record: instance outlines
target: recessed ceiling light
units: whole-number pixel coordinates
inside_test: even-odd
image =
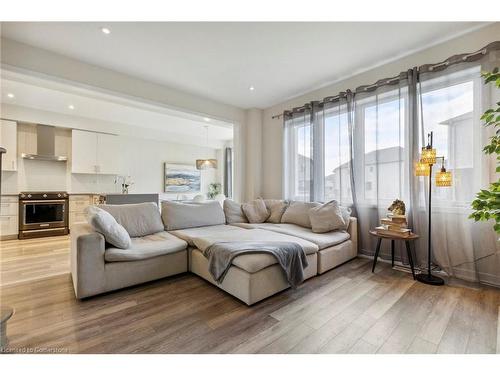
[[[111,32],[112,31],[108,28],[104,27],[101,28],[102,33],[107,34],[105,35],[109,35]]]
[[[74,105],[70,104],[69,106],[68,104],[68,108],[71,110],[74,110],[75,109]]]
[[[12,99],[13,98],[16,96],[12,93],[8,93],[7,96],[7,97]]]
[[[254,86],[250,86],[249,89],[250,91],[254,91],[255,89],[255,87]]]
[[[212,120],[209,118],[205,117],[204,120],[205,122],[209,122]]]

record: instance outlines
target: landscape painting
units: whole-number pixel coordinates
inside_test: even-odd
[[[165,163],[164,168],[165,175],[164,184],[164,191],[167,193],[195,193],[200,192],[201,184],[201,174],[199,169],[198,171],[194,165],[171,164]]]

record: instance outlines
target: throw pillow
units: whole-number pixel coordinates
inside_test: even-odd
[[[145,203],[114,205],[99,205],[99,207],[108,212],[116,219],[116,221],[124,227],[131,237],[140,237],[160,232],[164,230],[163,224],[157,204],[152,202],[147,202]]]
[[[298,225],[307,228],[311,228],[311,222],[309,216],[309,210],[320,205],[319,203],[311,202],[292,201],[288,206],[283,214],[281,219],[281,223],[289,223]]]
[[[264,200],[266,207],[270,213],[270,215],[266,221],[266,222],[273,223],[280,223],[281,221],[282,216],[286,209],[288,205],[288,202],[283,200],[275,199],[264,199]]]
[[[214,225],[220,225],[225,224],[226,218],[222,207],[220,203],[216,201],[210,201],[198,203],[184,203],[169,201],[162,201],[162,211],[161,215],[164,225],[164,229],[168,231]]]
[[[128,249],[131,245],[131,239],[129,234],[122,225],[120,225],[112,215],[106,211],[94,206],[90,206],[85,209],[85,214],[90,225],[98,232],[102,234],[107,242],[116,247],[122,249]]]
[[[309,211],[309,215],[313,232],[318,233],[324,233],[329,232],[335,230],[343,229],[345,225],[341,210],[337,201],[333,200],[331,201],[319,206],[311,208]]]
[[[351,208],[343,206],[340,206],[340,208],[345,225],[344,224],[343,230],[347,230],[349,226],[350,222],[350,219],[352,211]]]
[[[226,224],[241,223],[247,223],[248,221],[244,213],[240,204],[230,199],[225,199],[223,203],[223,208],[226,219]]]
[[[242,204],[242,209],[245,214],[247,218],[249,223],[262,223],[266,221],[270,214],[266,207],[265,202],[261,199],[257,199],[250,202]]]

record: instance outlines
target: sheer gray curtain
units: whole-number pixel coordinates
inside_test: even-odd
[[[432,235],[433,263],[450,275],[464,279],[500,285],[500,264],[499,243],[491,223],[476,223],[469,219],[470,205],[477,191],[498,178],[495,159],[484,156],[482,149],[488,142],[490,128],[485,130],[479,119],[484,110],[500,100],[500,96],[493,86],[484,86],[480,76],[481,70],[491,70],[500,64],[500,42],[494,42],[477,52],[453,56],[441,63],[413,68],[392,78],[381,80],[372,85],[358,87],[354,93],[347,91],[284,113],[285,146],[284,151],[284,198],[307,201],[326,201],[334,199],[353,208],[354,216],[358,217],[361,253],[372,255],[376,244],[367,232],[380,223],[380,218],[387,215],[387,209],[395,198],[405,200],[410,227],[422,237],[415,245],[417,265],[423,266],[427,263],[428,215],[428,177],[414,177],[414,165],[418,160],[428,132],[434,131],[434,146],[445,159],[445,165],[454,175],[453,187],[443,188],[432,185]],[[395,257],[406,263],[405,251],[397,251]],[[389,258],[390,248],[381,248],[381,256]],[[433,171],[439,170],[440,165],[436,165]]]
[[[284,113],[284,169],[283,194],[285,198],[290,200],[309,201],[314,200],[314,159],[313,148],[314,134],[312,105],[308,104],[302,108]]]
[[[227,198],[232,198],[233,192],[233,151],[231,147],[225,147],[224,168],[224,193]]]
[[[399,76],[371,86],[363,86],[358,88],[355,93],[353,111],[353,151],[354,203],[359,221],[360,245],[360,252],[366,254],[373,255],[376,243],[376,239],[369,234],[369,230],[381,224],[379,220],[387,215],[387,209],[395,199],[402,199],[405,203],[409,201],[409,184],[411,172],[411,156],[412,148],[408,147],[411,143],[411,135],[409,83],[409,73],[405,72]],[[380,256],[390,258],[390,241],[383,241]],[[401,252],[398,246],[395,258],[400,259]]]
[[[432,236],[433,262],[449,275],[462,279],[500,285],[500,258],[498,237],[492,229],[492,223],[477,223],[467,217],[471,214],[471,203],[477,192],[498,178],[494,170],[496,161],[482,152],[483,147],[488,143],[491,129],[484,128],[480,119],[481,114],[499,100],[498,93],[492,90],[492,85],[485,86],[480,75],[481,71],[488,71],[500,65],[500,55],[498,51],[490,51],[471,62],[463,62],[449,66],[444,64],[436,69],[429,66],[421,66],[418,87],[419,121],[415,125],[418,135],[418,148],[425,144],[427,132],[434,131],[434,146],[437,150],[437,154],[444,157],[446,168],[452,172],[453,182],[451,187],[437,187],[432,181]],[[428,178],[422,178],[412,187],[414,194],[413,209],[421,238],[419,246],[427,245],[428,185]],[[426,262],[427,256],[425,251],[419,251],[419,263]],[[451,59],[461,59],[463,55]],[[433,171],[439,169],[439,164]]]

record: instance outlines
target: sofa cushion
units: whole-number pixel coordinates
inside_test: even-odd
[[[193,237],[192,240],[197,248],[203,251],[215,242],[227,242],[250,241],[290,242],[295,242],[302,246],[306,254],[309,254],[317,252],[319,248],[316,244],[301,238],[267,230],[257,229],[250,230],[234,227],[237,230],[231,230],[209,235],[202,235],[198,237]]]
[[[123,226],[119,224],[113,216],[108,212],[95,206],[88,206],[84,211],[88,222],[96,231],[102,234],[108,243],[118,248],[127,249],[131,244],[131,239],[129,234]]]
[[[223,208],[226,219],[226,224],[241,223],[247,223],[248,221],[244,213],[240,204],[230,199],[225,199],[223,204]]]
[[[320,205],[319,203],[314,202],[310,202],[292,201],[286,209],[281,218],[281,223],[286,223],[299,225],[307,228],[311,228],[311,222],[309,216],[309,210]]]
[[[227,225],[224,224],[222,225],[209,226],[193,228],[189,228],[178,230],[170,231],[169,233],[187,242],[191,246],[195,246],[193,239],[197,237],[216,235],[230,231],[237,231],[241,229],[236,226],[241,224]]]
[[[196,203],[182,203],[170,201],[162,201],[162,212],[161,216],[164,224],[165,230],[173,230],[206,226],[225,224],[226,219],[225,218],[224,212],[219,202],[215,201]]]
[[[141,260],[186,250],[187,246],[186,242],[166,232],[162,231],[157,233],[141,237],[132,238],[132,243],[130,247],[125,250],[117,248],[109,248],[105,250],[104,256],[106,262],[133,261]]]
[[[268,218],[270,214],[266,206],[264,201],[261,199],[258,199],[242,204],[242,209],[245,215],[250,223],[260,223],[265,222]]]
[[[159,232],[164,230],[163,225],[158,207],[155,203],[149,202],[145,203],[116,205],[99,205],[98,207],[110,213],[116,220],[120,224],[124,227],[131,237],[139,237],[148,235]]]
[[[230,231],[211,236],[204,236],[192,239],[199,250],[203,252],[214,243],[224,241],[228,242],[235,241],[261,241],[280,242],[284,241],[297,243],[301,245],[307,255],[316,253],[318,250],[318,246],[304,239],[283,234],[260,229],[250,230],[235,227],[237,231]],[[240,255],[233,259],[232,264],[250,273],[254,273],[272,265],[277,264],[277,260],[273,255],[264,253],[257,253],[253,254],[248,254]]]
[[[349,226],[351,214],[352,212],[351,208],[343,206],[340,206],[340,208],[344,222],[345,223],[342,229],[345,230],[347,230]]]
[[[302,227],[294,224],[269,224],[267,227],[259,227],[267,231],[271,231],[292,236],[306,240],[317,245],[320,250],[339,244],[351,238],[350,235],[345,231],[334,231],[326,233],[314,233],[311,229]]]
[[[267,209],[270,213],[269,217],[267,218],[266,222],[273,223],[280,223],[281,221],[282,216],[286,209],[288,205],[288,201],[276,199],[264,199],[264,203],[265,203]]]
[[[324,204],[314,207],[309,210],[309,215],[311,223],[312,231],[316,233],[324,233],[340,229],[345,229],[346,226],[343,218],[341,210],[337,201],[333,200]]]

